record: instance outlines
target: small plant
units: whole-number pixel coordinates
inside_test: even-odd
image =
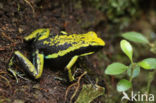
[[[131,44],[127,41],[128,40],[137,43],[140,43],[145,45],[149,45],[150,48],[156,48],[156,47],[150,45],[154,45],[153,44],[149,42],[149,40],[145,38],[142,34],[135,32],[129,32],[122,34],[122,37],[126,39],[128,39],[126,40],[121,40],[120,45],[122,51],[128,56],[130,63],[131,64],[127,66],[127,65],[117,62],[111,64],[106,68],[105,73],[105,74],[110,75],[120,75],[126,71],[129,78],[129,80],[125,79],[121,79],[117,84],[117,91],[122,92],[130,89],[130,87],[131,89],[133,84],[132,81],[133,79],[138,76],[140,72],[140,68],[143,69],[149,70],[156,69],[156,58],[147,58],[142,60],[138,62],[134,62],[133,57],[133,48]],[[149,73],[149,77],[152,77],[148,79],[147,92],[148,94],[150,86],[152,80],[154,79],[154,75],[156,70],[152,70],[154,71],[151,73]]]

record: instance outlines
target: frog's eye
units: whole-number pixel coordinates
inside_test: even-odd
[[[89,34],[87,35],[89,35],[94,38],[95,37],[97,37],[97,34],[95,32],[91,31],[87,33]]]

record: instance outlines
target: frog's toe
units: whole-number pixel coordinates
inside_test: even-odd
[[[29,79],[25,77],[24,78],[25,74],[22,74],[18,72],[17,75],[18,77],[23,79],[27,81],[29,81]]]
[[[17,84],[18,82],[17,73],[18,72],[10,68],[7,70],[13,75],[16,80]]]
[[[24,77],[25,75],[26,74],[22,74],[10,68],[7,70],[13,75],[16,80],[17,84],[19,82],[18,77],[21,78],[25,80],[30,80]]]

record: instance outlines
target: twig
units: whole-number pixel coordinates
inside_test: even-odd
[[[14,40],[12,39],[3,32],[2,31],[2,36],[12,42],[14,42]]]
[[[67,96],[69,91],[73,86],[77,85],[77,81],[76,83],[74,83],[67,87],[67,89],[65,95],[65,102],[67,100]]]
[[[66,102],[68,93],[72,87],[76,86],[77,84],[77,86],[71,98],[70,99],[70,103],[72,103],[73,98],[74,98],[78,91],[80,87],[80,81],[82,77],[86,74],[87,74],[86,70],[84,73],[79,76],[78,81],[74,83],[69,86],[68,87],[65,94],[65,100]]]
[[[25,0],[24,0],[32,9],[34,15],[35,13],[35,12],[34,8],[30,2],[31,1]]]
[[[86,70],[82,75],[79,76],[77,83],[77,87],[74,92],[70,100],[70,103],[72,103],[73,98],[75,97],[80,87],[80,81],[82,77],[86,74],[87,74]]]
[[[10,83],[8,79],[1,75],[0,74],[0,78],[3,78],[6,82],[7,80],[7,83],[10,89],[11,87]]]

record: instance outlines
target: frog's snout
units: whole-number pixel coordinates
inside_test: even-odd
[[[90,39],[91,37],[94,42],[93,45],[101,46],[105,46],[105,44],[104,40],[103,40],[97,36],[97,34],[93,31],[89,31],[88,34],[90,35]]]
[[[105,44],[104,40],[100,39],[102,38],[97,38],[97,40],[96,41],[99,46],[105,46]]]

